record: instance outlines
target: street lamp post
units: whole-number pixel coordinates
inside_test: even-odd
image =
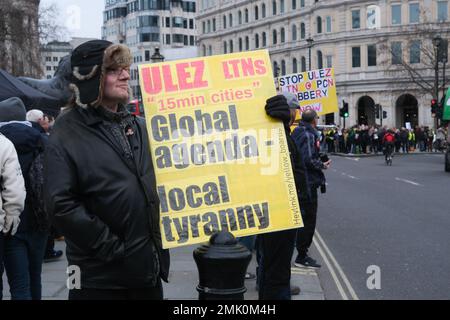
[[[155,47],[155,50],[154,54],[150,57],[152,63],[164,62],[165,57],[164,56],[160,54],[160,50],[159,47]]]
[[[435,82],[434,87],[435,91],[434,93],[434,97],[438,102],[439,100],[439,53],[439,49],[441,45],[442,41],[442,38],[438,35],[437,35],[433,37],[432,42],[434,47],[435,53]],[[437,130],[438,124],[438,119],[439,118],[435,117],[435,130]]]
[[[309,72],[311,69],[311,50],[313,46],[314,40],[314,39],[310,37],[306,39],[309,51]]]

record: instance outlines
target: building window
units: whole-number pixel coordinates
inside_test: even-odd
[[[409,6],[409,23],[419,23],[420,19],[420,10],[419,3],[410,3]]]
[[[297,39],[297,32],[296,25],[292,25],[292,41],[296,41]]]
[[[255,36],[255,48],[258,49],[259,47],[259,36],[257,33]]]
[[[322,69],[323,67],[323,55],[321,51],[319,49],[317,52],[317,63],[318,69]]]
[[[145,61],[150,61],[150,51],[149,50],[145,50]]]
[[[410,62],[411,64],[420,63],[421,45],[421,41],[419,40],[415,40],[411,42],[410,49]]]
[[[297,1],[298,0],[292,0],[292,9],[295,10],[296,9]]]
[[[392,22],[392,25],[400,25],[401,23],[401,6],[400,4],[396,4],[391,6]]]
[[[394,65],[403,63],[402,62],[402,43],[400,42],[394,42],[391,44],[392,60],[392,64]]]
[[[254,19],[257,20],[259,19],[259,10],[258,6],[255,6],[254,9]]]
[[[301,72],[305,72],[306,70],[306,59],[303,55],[301,58]]]
[[[248,35],[245,39],[245,50],[249,50],[249,38]]]
[[[285,11],[284,8],[285,10],[284,4],[284,0],[280,0],[280,12],[282,15]]]
[[[211,22],[209,19],[207,22],[207,33],[210,33],[211,31]]]
[[[183,18],[181,17],[173,17],[172,20],[172,27],[178,28],[182,28],[183,26]]]
[[[233,40],[229,40],[229,52],[232,53],[233,53]]]
[[[359,68],[361,65],[361,56],[360,47],[352,47],[352,67],[355,68]]]
[[[282,60],[281,63],[281,75],[285,76],[284,75],[286,74],[286,65],[285,60]]]
[[[331,33],[332,32],[331,29],[332,29],[331,26],[331,18],[332,17],[328,16],[326,18],[326,31],[327,33]]]
[[[283,28],[282,27],[280,33],[281,43],[284,43],[285,41],[285,29]]]
[[[46,66],[46,70],[49,71],[51,71],[51,66]]]
[[[438,1],[438,12],[437,17],[439,22],[447,21],[448,19],[448,1]]]
[[[264,3],[262,5],[262,10],[261,15],[262,13],[262,18],[265,18],[266,16],[266,7]]]
[[[238,43],[239,51],[241,52],[243,49],[242,42],[242,38],[239,38]]]
[[[368,45],[367,47],[368,65],[369,66],[376,66],[377,64],[376,56],[377,54],[376,45]]]
[[[53,62],[58,62],[58,57],[53,57]]]
[[[208,51],[210,52],[208,52],[211,57],[212,53],[212,48],[211,44],[208,48]]]
[[[170,28],[170,17],[166,17],[165,19],[166,23],[166,27],[169,28]]]
[[[318,34],[322,33],[322,19],[319,15],[316,19],[317,27],[317,32]]]
[[[279,73],[278,68],[278,64],[275,60],[275,62],[273,62],[273,69],[274,77],[277,77],[278,75],[278,71]]]
[[[276,45],[277,43],[277,34],[276,30],[273,30],[273,45]]]
[[[206,56],[207,55],[206,50],[206,46],[204,45],[202,46],[203,56]]]
[[[249,14],[248,9],[245,9],[245,13],[244,17],[245,19],[245,23],[248,23],[249,21]]]
[[[301,39],[305,39],[306,34],[305,25],[304,23],[301,23],[300,28],[300,33],[301,33],[300,35]]]
[[[166,34],[166,44],[170,44],[171,43],[171,39],[170,34]]]
[[[265,47],[266,47],[267,43],[266,34],[264,31],[262,34],[262,46]]]
[[[305,0],[300,0],[300,7],[303,7],[301,8],[305,7]]]
[[[194,36],[189,36],[189,44],[190,46],[194,46],[195,45],[195,41]]]
[[[328,68],[332,68],[332,57],[331,55],[327,55],[326,58],[326,67]]]
[[[233,25],[233,18],[231,13],[230,12],[228,19],[229,17],[229,27],[232,27]]]
[[[241,25],[242,23],[242,12],[240,11],[238,11],[238,24]]]
[[[272,14],[275,15],[276,15],[276,1],[272,1]]]
[[[352,29],[359,29],[360,27],[360,11],[359,9],[357,10],[353,10],[351,11],[352,15]]]
[[[213,31],[214,33],[216,30],[216,21],[215,17],[212,21]],[[192,27],[191,29],[193,29],[193,24]]]
[[[297,59],[295,58],[293,58],[292,63],[292,73],[296,73],[298,72],[297,63]]]
[[[224,14],[223,19],[223,29],[226,29],[226,17]]]
[[[227,54],[227,43],[225,40],[223,43],[223,50],[224,54]]]
[[[51,62],[51,57],[47,56],[46,58],[46,62]]]
[[[47,79],[51,79],[53,77],[51,75],[47,75]]]
[[[194,29],[194,21],[193,19],[189,19],[189,27],[190,29]],[[213,19],[213,31],[215,31],[215,19]]]

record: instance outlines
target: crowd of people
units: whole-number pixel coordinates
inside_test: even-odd
[[[388,131],[392,131],[395,137],[395,153],[401,152],[406,153],[417,151],[424,152],[441,152],[445,149],[447,133],[446,127],[441,126],[436,130],[427,126],[417,126],[413,129],[401,128],[389,128],[386,126],[368,126],[364,125],[355,125],[349,128],[344,129],[338,126],[334,126],[319,131],[320,133],[321,150],[331,153],[364,154],[383,152],[383,138]]]

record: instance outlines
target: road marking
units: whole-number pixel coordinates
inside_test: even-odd
[[[354,158],[346,157],[344,158],[350,160],[354,161],[358,161],[361,159],[359,158]]]
[[[341,172],[341,175],[346,176],[352,179],[359,180],[359,178],[353,176],[343,172],[342,174]]]
[[[319,253],[322,257],[329,270],[332,277],[343,300],[348,300],[348,298],[333,268],[328,259],[322,250],[317,240],[317,236],[315,236],[314,235],[313,242]],[[316,235],[317,235],[317,229],[316,231]]]
[[[395,180],[398,181],[399,181],[411,184],[417,186],[421,186],[421,184],[417,183],[416,182],[405,179],[400,178],[396,177]]]
[[[317,230],[315,231],[316,235],[318,239],[322,244],[325,250],[336,267],[345,284],[353,299],[354,300],[359,300],[359,299],[350,282],[346,276],[338,262],[336,260],[334,256]]]
[[[296,267],[291,267],[291,273],[296,274],[302,275],[317,276],[317,272],[315,270],[302,268]]]

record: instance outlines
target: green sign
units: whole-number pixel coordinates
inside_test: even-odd
[[[446,94],[443,109],[443,120],[450,120],[450,88],[449,88]]]

